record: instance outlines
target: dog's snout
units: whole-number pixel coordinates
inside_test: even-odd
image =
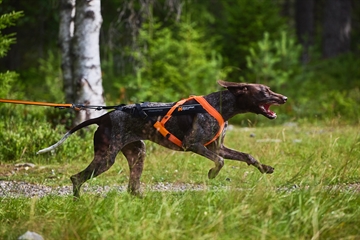
[[[284,96],[282,97],[284,102],[287,102],[287,98],[288,97]]]

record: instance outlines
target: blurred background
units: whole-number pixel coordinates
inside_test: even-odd
[[[263,83],[270,86],[272,90],[288,96],[290,102],[280,107],[273,107],[279,117],[278,123],[301,121],[312,121],[338,119],[347,123],[359,123],[360,85],[360,2],[355,0],[160,0],[107,0],[101,2],[102,24],[100,38],[102,78],[107,105],[146,101],[175,101],[193,94],[202,95],[221,89],[216,83],[217,78],[237,82]],[[15,22],[1,29],[1,36],[12,35],[16,40],[0,60],[0,72],[13,74],[8,80],[1,79],[0,98],[16,98],[61,103],[65,101],[63,87],[59,42],[59,1],[51,0],[30,1],[10,0],[2,0],[0,7],[0,15],[15,12],[22,12]],[[251,115],[236,117],[232,122],[244,125],[269,122],[267,119]],[[50,121],[57,118],[58,111],[52,111],[46,115]]]

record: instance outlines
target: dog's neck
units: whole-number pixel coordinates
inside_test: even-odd
[[[205,96],[204,97],[222,116],[225,121],[227,121],[231,118],[236,115],[236,114],[249,112],[248,109],[243,108],[240,106],[238,106],[236,97],[228,90],[224,90],[224,91],[215,92]]]

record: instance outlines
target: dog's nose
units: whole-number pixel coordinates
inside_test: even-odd
[[[283,101],[286,102],[287,101],[287,97],[285,96],[283,96]]]

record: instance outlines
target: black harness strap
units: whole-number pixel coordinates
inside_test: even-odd
[[[176,108],[176,109],[173,113],[173,115],[185,115],[199,113],[206,113],[207,111],[199,104],[191,104],[187,105],[183,105],[180,107]],[[171,106],[167,107],[144,107],[142,110],[148,114],[150,116],[162,116],[166,115],[168,111],[173,107]]]
[[[139,116],[141,118],[144,120],[151,122],[154,124],[155,122],[154,120],[150,118],[148,114],[144,111],[144,109],[140,104],[136,103],[135,106],[136,108],[136,112]]]
[[[133,106],[129,107],[128,105],[120,105],[112,108],[123,111],[133,116],[134,117],[138,117],[151,122],[153,123],[157,122],[149,117],[156,116],[165,116],[168,112],[173,106],[148,107],[146,102],[144,103],[140,103],[142,104],[137,103]],[[174,110],[173,115],[185,115],[199,113],[206,113],[207,111],[203,108],[201,104],[189,104],[185,105],[182,105]]]

